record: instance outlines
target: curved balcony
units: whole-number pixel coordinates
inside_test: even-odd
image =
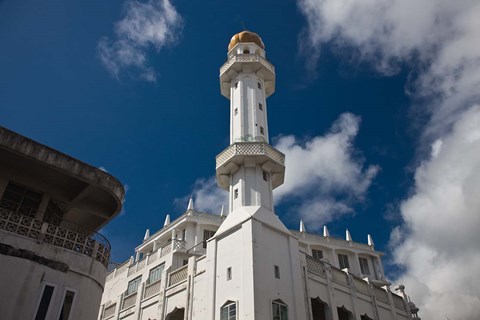
[[[108,266],[111,247],[107,239],[103,236],[95,232],[81,230],[82,228],[75,224],[57,217],[52,217],[50,221],[42,221],[4,208],[0,208],[0,230],[12,233],[32,239],[40,243],[45,243],[88,256],[100,262],[106,267]]]
[[[257,142],[236,142],[232,144],[219,154],[216,158],[216,166],[217,180],[220,186],[228,190],[229,183],[227,176],[236,171],[238,167],[244,164],[246,158],[255,158],[256,162],[264,167],[268,171],[272,173],[272,187],[275,188],[283,184],[285,168],[285,155],[267,143],[261,141]]]
[[[275,89],[275,70],[274,66],[259,54],[237,54],[229,58],[222,66],[220,70],[221,94],[228,98],[230,95],[230,82],[239,72],[251,72],[259,74],[266,82],[265,91],[267,97],[274,93]]]

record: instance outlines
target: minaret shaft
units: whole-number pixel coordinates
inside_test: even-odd
[[[267,115],[267,111],[264,86],[264,81],[260,77],[253,73],[241,73],[231,81],[230,107],[231,111],[230,143],[252,141],[269,141],[268,132]]]
[[[275,84],[275,76],[274,67],[265,59],[265,51],[256,43],[240,43],[232,47],[228,54],[229,59],[220,70],[221,93],[230,100],[230,146],[217,156],[217,181],[220,186],[229,191],[229,212],[234,212],[237,208],[254,206],[262,207],[273,213],[273,194],[272,190],[283,183],[284,173],[284,155],[269,145],[269,136],[266,98],[274,92]]]

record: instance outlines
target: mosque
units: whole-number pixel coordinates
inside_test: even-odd
[[[227,320],[239,319],[308,320],[388,320],[419,319],[416,306],[408,298],[402,285],[397,286],[393,292],[385,276],[381,259],[383,253],[376,250],[370,234],[366,244],[353,241],[347,229],[345,239],[330,237],[328,229],[324,226],[323,235],[308,233],[302,221],[298,230],[288,230],[274,211],[273,190],[283,184],[285,174],[285,155],[269,144],[269,136],[266,99],[275,92],[275,68],[266,58],[265,46],[259,34],[243,31],[233,36],[228,46],[228,59],[220,69],[220,91],[223,96],[230,100],[230,145],[216,157],[216,178],[218,185],[229,193],[229,206],[219,214],[206,213],[197,211],[191,198],[186,212],[172,222],[167,214],[163,228],[152,234],[147,230],[143,241],[135,249],[135,255],[108,273],[97,319],[152,320],[200,320],[204,319]]]

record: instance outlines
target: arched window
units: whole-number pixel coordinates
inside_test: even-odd
[[[282,300],[278,299],[273,301],[272,302],[272,319],[275,320],[288,320],[288,307]]]
[[[237,318],[237,311],[236,302],[230,301],[228,301],[221,307],[220,312],[220,319],[223,320],[236,320]]]
[[[243,50],[243,54],[250,54],[250,51],[248,47],[245,47]]]

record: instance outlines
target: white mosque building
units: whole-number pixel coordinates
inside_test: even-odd
[[[163,228],[153,234],[147,231],[143,242],[135,248],[136,255],[114,269],[107,276],[98,319],[153,320],[201,320],[205,319],[224,320],[241,319],[308,320],[388,320],[419,319],[415,305],[406,298],[403,285],[398,286],[395,293],[390,290],[390,284],[385,277],[381,259],[383,253],[375,250],[372,238],[368,235],[367,244],[354,242],[347,229],[345,240],[331,237],[326,226],[322,235],[308,233],[301,221],[299,231],[287,229],[274,212],[272,191],[284,182],[285,156],[269,144],[266,100],[275,90],[275,68],[266,58],[265,47],[260,37],[252,32],[244,31],[233,36],[228,48],[228,59],[220,69],[220,86],[222,95],[230,100],[230,145],[216,157],[216,175],[218,185],[229,192],[229,210],[218,215],[196,211],[191,199],[187,211],[172,223],[167,215]]]

